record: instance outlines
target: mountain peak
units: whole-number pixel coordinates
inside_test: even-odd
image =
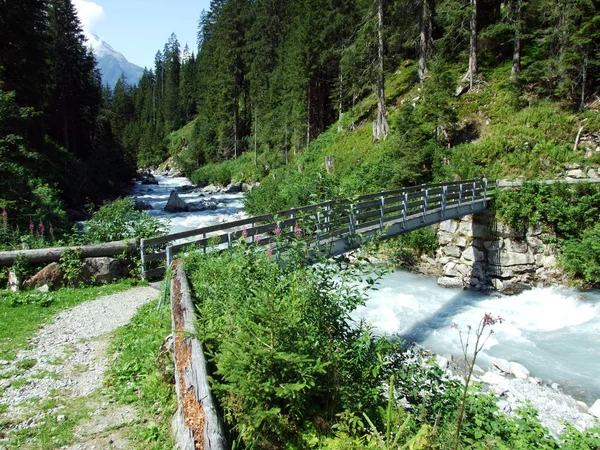
[[[125,77],[128,84],[137,84],[143,75],[144,69],[130,62],[119,52],[95,34],[86,34],[87,44],[93,51],[96,58],[98,67],[101,73],[103,84],[107,84],[113,89],[121,75],[125,73]]]

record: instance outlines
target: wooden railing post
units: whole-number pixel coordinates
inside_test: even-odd
[[[487,196],[488,186],[488,182],[487,178],[484,178],[484,204],[484,208],[488,207],[487,206]]]
[[[351,235],[355,234],[355,224],[354,205],[352,204],[350,205],[349,224],[349,232]]]
[[[141,276],[142,280],[145,280],[145,252],[144,241],[143,237],[140,241],[141,264]]]
[[[474,204],[476,196],[476,183],[475,180],[472,184],[472,195],[470,209],[473,210],[474,208]]]
[[[203,253],[206,254],[207,252],[207,248],[206,235],[207,237],[206,233],[203,233],[203,242]]]
[[[442,191],[442,198],[441,217],[444,218],[445,216],[446,211],[447,193],[447,186],[443,186]]]
[[[426,222],[425,221],[427,215],[428,203],[428,189],[426,185],[423,185],[425,192],[425,194],[423,198],[423,211],[422,222]]]
[[[172,246],[169,245],[166,249],[166,262],[167,270],[168,270],[172,263],[173,259],[173,250]]]
[[[459,190],[458,207],[460,208],[462,204],[462,197],[463,189],[463,185],[462,182],[459,186]]]
[[[384,223],[385,205],[385,197],[383,196],[381,197],[380,212],[380,232],[383,232],[384,227]]]
[[[406,192],[404,192],[403,209],[403,215],[402,213],[403,218],[402,229],[405,229],[406,225],[407,213],[408,197],[408,193]]]
[[[227,235],[228,249],[231,249],[232,247],[232,239],[231,232],[228,232]]]

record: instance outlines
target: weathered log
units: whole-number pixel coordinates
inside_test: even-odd
[[[118,255],[130,250],[132,251],[138,249],[138,240],[124,240],[119,241],[83,246],[57,247],[40,249],[0,252],[0,267],[13,265],[15,259],[18,255],[22,255],[30,264],[48,263],[58,261],[65,250],[80,250],[82,258],[86,258]]]
[[[173,422],[178,448],[189,450],[197,448],[196,443],[202,442],[203,446],[198,447],[207,450],[225,450],[229,448],[227,443],[225,426],[218,412],[217,404],[211,392],[208,376],[208,366],[200,342],[196,337],[197,333],[195,325],[196,319],[187,277],[179,261],[175,261],[171,286],[171,310],[172,326],[175,343],[174,348],[176,390],[178,405],[178,409]],[[202,428],[201,434],[197,428]]]

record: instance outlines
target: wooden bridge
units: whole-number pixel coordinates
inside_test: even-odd
[[[235,241],[241,238],[267,247],[280,237],[275,232],[290,236],[300,227],[304,226],[303,234],[309,233],[315,248],[320,250],[325,249],[333,256],[347,252],[374,238],[385,239],[444,221],[483,211],[487,208],[490,194],[496,189],[496,182],[489,182],[485,178],[438,184],[427,184],[360,196],[352,200],[328,201],[312,205],[202,228],[167,235],[150,239],[142,239],[140,243],[143,279],[163,276],[175,254],[194,248],[198,251],[207,252],[230,248]]]

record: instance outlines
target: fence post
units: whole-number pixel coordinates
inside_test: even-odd
[[[408,193],[406,192],[404,192],[403,209],[403,219],[402,228],[405,229],[406,225],[405,223],[407,218],[407,213],[408,197]]]
[[[422,222],[426,222],[425,221],[427,215],[428,201],[428,190],[429,189],[425,188],[425,195],[423,201],[423,211]]]
[[[352,204],[350,205],[349,224],[349,232],[351,235],[355,233],[355,229],[354,210],[354,205]]]
[[[460,208],[462,204],[462,196],[463,186],[462,182],[459,186],[459,192],[458,207]]]
[[[232,247],[232,241],[231,232],[229,232],[227,233],[228,245],[228,249],[231,249]]]
[[[443,186],[442,198],[442,202],[441,217],[444,218],[445,216],[446,209],[447,195],[447,186]]]
[[[207,246],[206,237],[206,233],[203,233],[203,253],[206,254],[207,252]]]
[[[471,206],[471,210],[475,209],[474,208],[474,204],[476,196],[476,184],[475,180],[472,184],[472,193]]]
[[[321,216],[320,211],[317,211],[317,215],[316,213],[317,218],[316,231],[316,236],[317,248],[320,252],[321,248],[320,239],[320,232]]]
[[[166,256],[167,262],[166,266],[167,270],[169,269],[172,263],[173,259],[173,250],[172,246],[168,246],[166,249]]]
[[[145,248],[144,243],[145,239],[142,238],[140,241],[141,262],[141,276],[142,280],[145,280],[145,257],[144,259],[145,253]]]
[[[484,208],[487,208],[487,198],[488,182],[487,178],[484,178]]]
[[[383,196],[381,197],[380,212],[380,232],[383,232],[384,226],[385,201],[385,197]]]

